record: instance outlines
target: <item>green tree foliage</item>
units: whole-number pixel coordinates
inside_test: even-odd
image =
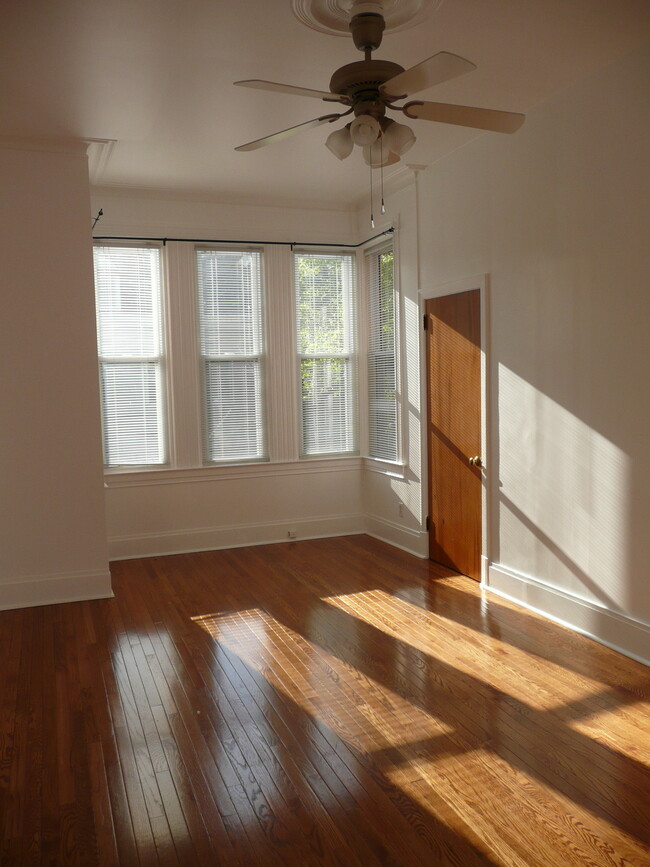
[[[380,272],[379,276],[380,294],[380,347],[394,349],[395,310],[394,303],[394,254],[392,250],[380,254],[379,263]]]
[[[317,357],[345,354],[351,350],[350,317],[346,317],[346,305],[351,303],[350,293],[351,265],[348,259],[339,255],[304,255],[296,257],[297,321],[299,354],[312,357],[302,359],[301,370],[303,407],[307,403],[326,396],[335,396],[343,398],[346,392],[346,374],[347,360],[343,358],[321,358]]]
[[[303,354],[334,354],[346,351],[345,318],[345,309],[344,260],[339,256],[324,256],[304,255],[297,258],[296,275],[298,298],[298,339],[299,351]]]

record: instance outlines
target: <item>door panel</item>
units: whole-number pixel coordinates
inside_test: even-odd
[[[476,580],[480,580],[481,565],[482,508],[482,480],[480,467],[471,464],[470,459],[481,454],[481,361],[480,338],[480,289],[428,300],[426,304],[427,348],[427,432],[429,463],[430,558]]]

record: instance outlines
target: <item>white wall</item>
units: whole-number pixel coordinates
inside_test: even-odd
[[[361,505],[359,459],[341,461],[268,464],[258,467],[232,467],[215,477],[210,470],[198,470],[193,473],[184,472],[179,480],[159,474],[157,479],[129,481],[124,474],[119,482],[108,478],[107,502],[110,555],[113,559],[223,548],[288,540],[289,531],[294,531],[297,539],[350,534],[363,531],[364,525]]]
[[[649,53],[647,48],[579,83],[529,113],[521,131],[510,137],[486,134],[422,172],[418,179],[419,214],[415,217],[416,185],[388,197],[389,213],[400,216],[400,245],[410,252],[401,258],[405,310],[417,309],[418,293],[475,274],[489,274],[492,453],[488,456],[491,528],[489,585],[640,658],[650,659],[650,599],[646,576],[650,552],[650,463],[647,449],[650,412],[648,393],[650,318],[648,219],[648,117]],[[375,477],[370,495],[376,512],[388,518],[395,514],[395,484]],[[426,496],[419,484],[422,456],[416,438],[412,438],[409,459],[414,517]],[[418,423],[419,367],[411,362],[408,380],[411,428]],[[419,317],[408,328],[406,355],[411,359],[418,355]]]
[[[0,293],[0,402],[2,413],[0,428],[0,609],[111,595],[107,558],[94,315],[92,264],[89,240],[87,160],[84,146],[63,143],[37,144],[4,141],[0,143],[0,235],[3,281]]]
[[[97,187],[92,190],[91,198],[93,217],[101,207],[104,213],[94,230],[94,235],[104,235],[113,233],[191,238],[210,240],[256,241],[342,243],[357,243],[355,215],[350,210],[315,209],[242,205],[208,199],[204,200],[136,190]]]
[[[365,529],[361,493],[361,461],[358,457],[317,461],[298,461],[297,408],[290,399],[298,385],[282,388],[283,380],[295,376],[290,323],[286,314],[292,310],[290,247],[269,247],[266,251],[265,269],[268,292],[266,307],[269,340],[275,342],[275,367],[269,370],[268,412],[273,424],[272,461],[262,465],[200,468],[197,457],[192,461],[179,456],[178,469],[149,473],[123,473],[106,475],[109,549],[112,559],[287,540],[290,530],[297,539],[360,532]],[[95,235],[174,237],[210,240],[340,243],[355,243],[356,215],[348,211],[256,207],[139,193],[96,189],[92,197],[92,214],[101,208],[105,214],[95,228]],[[170,243],[167,249],[170,295],[177,297],[176,314],[186,316],[194,294],[192,245]],[[195,421],[196,432],[179,431],[178,436],[198,440],[199,398],[193,404],[187,393],[197,384],[188,361],[188,386],[181,397]]]

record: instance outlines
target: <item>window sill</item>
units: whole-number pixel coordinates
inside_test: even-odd
[[[272,477],[330,472],[337,472],[362,469],[362,459],[358,457],[337,457],[286,462],[273,462],[233,464],[218,466],[208,466],[180,469],[161,468],[123,472],[108,471],[104,477],[104,485],[107,489],[130,487],[140,487],[167,484],[179,484],[239,479]]]
[[[403,462],[396,462],[370,457],[363,457],[363,468],[370,471],[402,480],[406,480],[406,471],[407,465]]]

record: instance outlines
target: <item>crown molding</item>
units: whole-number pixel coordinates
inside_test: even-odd
[[[95,185],[100,183],[103,177],[117,140],[109,139],[90,139],[86,141],[86,150],[88,158],[88,167],[90,184]]]
[[[15,136],[0,136],[0,148],[14,150],[59,153],[84,154],[87,148],[87,140],[70,137],[51,138]]]

